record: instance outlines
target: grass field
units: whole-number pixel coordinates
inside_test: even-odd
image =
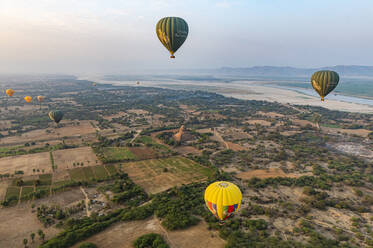
[[[95,179],[95,176],[93,172],[90,167],[86,167],[82,168],[82,169],[85,175],[85,177],[87,180],[91,180]]]
[[[187,184],[192,182],[203,181],[215,173],[216,172],[212,169],[201,165],[184,157],[170,157],[172,158],[158,159],[153,159],[127,163],[122,164],[122,170],[128,174],[134,182],[144,188],[149,193],[157,193],[182,184]]]
[[[97,179],[101,180],[105,180],[109,176],[107,172],[104,167],[105,166],[95,166],[90,168],[94,171],[94,175],[95,174]]]
[[[52,174],[41,174],[43,175],[39,175],[40,184],[45,185],[50,185],[52,181]]]
[[[33,192],[34,192],[34,187],[30,186],[24,186],[26,187],[22,187],[21,198],[22,199],[23,199]]]
[[[128,148],[124,147],[104,147],[101,152],[102,156],[102,160],[105,162],[114,162],[127,161],[136,160],[136,158],[135,156]]]
[[[68,171],[69,174],[71,179],[72,180],[76,182],[91,181],[95,179],[100,180],[104,180],[108,178],[109,176],[104,166],[103,165],[99,165],[99,166],[86,167],[76,168]],[[107,166],[109,167],[108,171],[111,173],[110,169],[111,171],[113,168],[113,173],[114,175],[116,171],[114,166]]]
[[[118,171],[114,165],[105,165],[105,167],[108,171],[110,174],[111,175],[115,175]]]
[[[87,180],[85,176],[84,169],[85,168],[76,168],[68,171],[70,176],[71,180],[78,182],[79,181],[85,181]]]
[[[10,202],[9,206],[10,205],[16,204],[18,201],[20,191],[20,187],[17,187],[11,186],[7,188],[6,197],[5,195],[5,200],[10,201]]]

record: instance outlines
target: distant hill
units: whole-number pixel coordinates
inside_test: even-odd
[[[265,66],[257,66],[253,67],[241,68],[223,67],[217,70],[218,73],[235,75],[256,76],[298,76],[296,77],[308,76],[314,72],[320,70],[333,70],[337,72],[342,76],[373,76],[373,66],[366,66],[344,65],[339,65],[335,66],[318,68],[303,68],[287,67]]]

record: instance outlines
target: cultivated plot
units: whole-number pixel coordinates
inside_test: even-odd
[[[122,170],[127,173],[134,182],[144,188],[145,191],[149,193],[158,193],[168,189],[174,186],[205,180],[214,173],[213,169],[205,167],[195,162],[184,157],[170,157],[172,158],[146,160],[135,162],[125,163],[120,166]]]

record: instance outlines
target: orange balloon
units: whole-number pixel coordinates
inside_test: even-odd
[[[44,100],[44,96],[37,96],[37,100],[40,102],[43,102]]]
[[[32,97],[30,96],[25,96],[24,100],[28,103],[32,101]]]
[[[13,95],[15,91],[14,90],[10,88],[11,89],[7,89],[6,92],[6,93],[8,96],[12,96]]]

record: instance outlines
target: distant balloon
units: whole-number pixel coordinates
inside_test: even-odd
[[[91,85],[96,86],[97,84],[95,82]]]
[[[166,17],[159,20],[156,26],[156,32],[158,37],[161,42],[171,54],[171,58],[175,58],[174,54],[182,45],[185,41],[188,35],[189,30],[186,21],[181,18],[177,17]]]
[[[139,85],[140,83],[138,80],[136,84]]]
[[[50,111],[49,114],[48,113],[50,119],[54,121],[54,122],[58,124],[62,119],[64,115],[62,111],[58,110],[54,111]]]
[[[37,96],[38,103],[39,101],[40,103],[44,101],[44,96]]]
[[[205,202],[208,208],[219,220],[223,221],[230,217],[236,212],[237,212],[240,207],[242,199],[242,194],[239,188],[235,184],[228,182],[223,181],[219,181],[211,184],[206,188],[204,196]]]
[[[12,95],[16,92],[14,90],[10,88],[11,89],[7,89],[6,92],[6,94],[9,96],[14,96]]]
[[[30,96],[25,96],[24,99],[27,103],[30,103],[31,102],[33,98]]]
[[[311,82],[312,86],[315,90],[320,96],[321,97],[321,101],[324,101],[324,97],[328,95],[329,93],[335,89],[338,84],[339,80],[339,74],[333,71],[323,70],[324,71],[319,71],[314,73],[311,78]]]

